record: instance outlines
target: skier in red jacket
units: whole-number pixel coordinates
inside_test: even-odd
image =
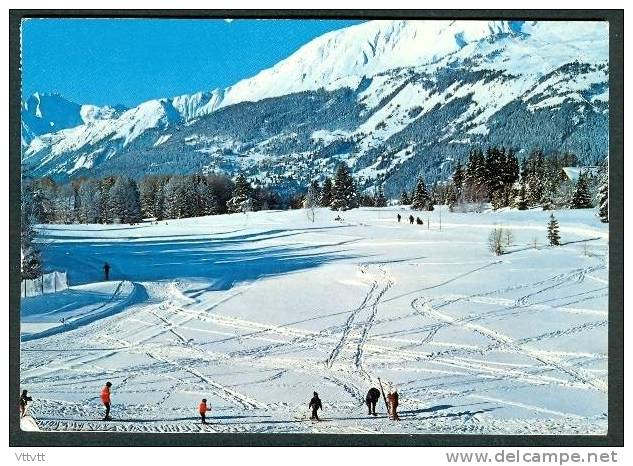
[[[110,393],[110,388],[112,385],[112,383],[108,381],[103,388],[100,395],[102,403],[103,403],[106,409],[104,420],[111,420],[110,413],[111,402]]]
[[[201,417],[202,421],[202,424],[207,424],[206,419],[206,413],[211,410],[211,407],[207,405],[207,398],[203,399],[199,405],[199,413]]]

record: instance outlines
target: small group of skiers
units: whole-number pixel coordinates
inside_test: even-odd
[[[397,413],[398,401],[398,395],[397,390],[394,388],[389,390],[389,392],[385,399],[387,406],[389,418],[393,420],[398,420],[400,419]],[[377,416],[376,407],[381,395],[381,391],[377,388],[371,387],[367,393],[365,400],[368,410],[368,415]],[[320,408],[322,411],[322,403],[317,392],[314,392],[312,398],[309,403],[309,409],[311,409],[311,414],[310,419],[319,421],[320,419],[317,412]]]
[[[100,396],[101,401],[105,408],[105,412],[104,421],[109,421],[113,419],[110,415],[111,405],[111,391],[112,383],[108,380],[101,391]],[[398,401],[398,394],[396,388],[390,390],[385,399],[388,409],[389,418],[393,420],[400,420],[397,413]],[[368,415],[377,416],[376,411],[376,405],[380,398],[382,392],[373,386],[368,392],[365,399],[368,410]],[[323,409],[321,400],[317,392],[315,391],[309,403],[309,408],[311,412],[310,420],[320,421],[317,411]],[[206,417],[208,412],[211,411],[211,407],[208,403],[206,398],[203,398],[198,407],[198,411],[200,415],[202,424],[208,424]],[[32,401],[32,397],[28,396],[27,390],[23,390],[19,403],[20,414],[23,418],[27,412],[28,403]]]
[[[398,401],[398,393],[396,387],[390,389],[385,399],[385,402],[387,406],[389,418],[393,420],[399,420],[399,417],[397,413]],[[368,392],[365,400],[368,410],[368,415],[377,416],[376,411],[376,405],[379,400],[382,392],[373,386]]]
[[[414,219],[413,215],[410,215],[408,219],[409,219],[409,224],[414,224],[414,222],[419,225],[423,225],[423,223],[422,219],[419,218],[421,217],[415,217]],[[398,212],[397,216],[397,220],[399,224],[400,223],[402,219],[402,217]]]

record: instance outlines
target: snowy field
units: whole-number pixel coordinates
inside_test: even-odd
[[[392,207],[359,209],[342,213],[344,221],[334,221],[337,213],[319,209],[313,224],[303,211],[268,211],[133,225],[52,225],[40,230],[47,268],[67,271],[71,287],[62,293],[22,299],[21,387],[35,398],[30,410],[40,429],[62,431],[93,430],[156,432],[547,434],[607,434],[608,227],[597,220],[594,210],[557,211],[563,246],[545,247],[548,212],[450,213],[443,207],[441,232],[438,212],[420,213],[424,226],[396,223],[396,211],[407,217],[411,211]],[[381,399],[377,417],[367,416],[363,397],[378,379],[399,389],[401,421],[389,421]],[[496,223],[510,229],[514,237],[506,254],[496,257],[488,251],[488,234]],[[103,422],[99,394],[106,380],[112,381],[113,421]],[[323,399],[322,422],[309,421],[308,405],[313,390]],[[198,422],[197,405],[204,396],[211,403],[210,426]],[[111,263],[111,282],[103,282],[103,262]]]

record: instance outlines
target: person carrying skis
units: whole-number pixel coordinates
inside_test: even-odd
[[[32,397],[28,396],[27,394],[27,390],[23,390],[19,400],[19,405],[21,417],[27,416],[26,415],[28,402],[32,401]]]
[[[112,385],[112,383],[108,381],[102,389],[100,397],[102,402],[106,409],[104,421],[111,420],[110,413],[111,402],[110,393],[110,388]]]
[[[109,279],[109,274],[111,266],[107,263],[109,262],[105,262],[103,266],[105,281],[108,281]]]
[[[207,398],[203,399],[199,405],[199,412],[202,420],[202,424],[207,424],[206,419],[206,413],[211,410],[211,407],[207,405]]]
[[[395,420],[399,420],[399,417],[397,413],[397,409],[399,401],[398,393],[396,388],[394,386],[393,390],[390,390],[387,396],[388,402],[389,403],[390,419]]]
[[[320,420],[317,413],[317,410],[320,409],[322,410],[322,404],[317,392],[314,392],[313,396],[309,404],[309,408],[313,411],[312,412],[310,419],[319,421]]]
[[[399,224],[401,221],[401,216],[398,212],[397,216],[397,220]]]
[[[377,388],[373,387],[369,389],[369,390],[366,396],[366,404],[368,408],[368,415],[377,416],[375,409],[377,403],[380,398],[380,392]]]

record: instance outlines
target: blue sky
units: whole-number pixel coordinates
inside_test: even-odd
[[[305,43],[326,32],[355,24],[361,21],[321,20],[236,20],[229,22],[220,20],[129,19],[29,19],[22,23],[23,97],[36,92],[57,92],[73,102],[101,105],[123,104],[129,107],[153,98],[167,97],[228,86],[243,78],[249,77],[285,58]]]

